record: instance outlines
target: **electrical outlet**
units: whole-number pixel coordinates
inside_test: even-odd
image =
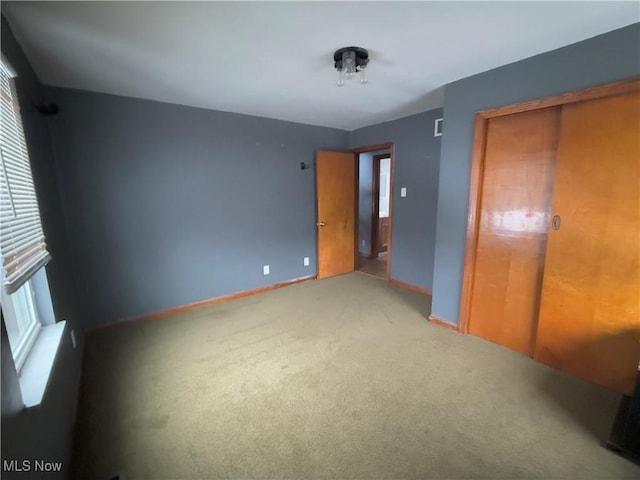
[[[365,247],[365,240],[362,240],[361,242],[361,246],[364,247]]]
[[[74,329],[73,331],[72,329],[70,334],[73,348],[76,349],[76,341]]]
[[[303,265],[305,266],[309,266],[309,257],[304,257],[303,260]]]
[[[270,271],[270,269],[269,265],[264,265],[263,268],[263,275],[269,275]]]
[[[407,189],[406,187],[402,187],[401,189],[400,196],[402,197],[406,197],[407,195]]]

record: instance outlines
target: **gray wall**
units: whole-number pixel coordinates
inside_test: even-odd
[[[371,230],[372,226],[373,190],[373,153],[367,152],[359,155],[359,189],[358,193],[359,197],[359,209],[358,248],[360,253],[367,256],[371,254]]]
[[[463,273],[472,145],[475,113],[481,110],[576,90],[629,78],[640,75],[640,23],[575,44],[455,82],[445,87],[444,117],[444,128],[439,179],[433,298],[432,314],[456,324],[459,319],[459,308]]]
[[[11,64],[18,75],[16,83],[36,190],[41,212],[43,227],[53,260],[46,268],[56,320],[66,319],[68,323],[42,404],[28,410],[23,409],[22,398],[4,324],[1,329],[2,419],[2,459],[61,461],[66,465],[62,473],[45,476],[33,472],[18,474],[3,473],[1,478],[64,478],[68,471],[69,457],[79,381],[80,357],[83,341],[82,333],[77,331],[78,349],[72,349],[69,333],[70,328],[78,329],[78,308],[76,302],[75,284],[67,242],[64,217],[60,201],[57,172],[50,144],[50,136],[45,117],[35,111],[32,105],[46,102],[45,93],[15,39],[7,22],[2,16],[2,53]]]
[[[242,115],[88,92],[51,88],[48,95],[60,106],[60,114],[49,119],[60,178],[63,208],[68,214],[69,243],[75,256],[75,273],[82,287],[83,313],[86,328],[301,277],[316,274],[315,169],[300,170],[300,161],[314,164],[315,150],[346,150],[348,143],[348,132]],[[270,264],[270,276],[263,276],[263,264]],[[310,256],[310,267],[303,266],[303,256]]]
[[[396,279],[431,290],[433,274],[436,216],[436,206],[438,190],[438,174],[440,158],[440,137],[433,137],[434,120],[442,116],[442,108],[363,128],[350,132],[349,137],[349,147],[354,148],[388,142],[394,142],[395,171],[393,175],[394,187],[392,203],[392,231],[391,276]],[[407,197],[400,198],[400,187],[407,187]]]

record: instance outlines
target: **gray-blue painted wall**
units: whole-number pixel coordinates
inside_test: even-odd
[[[301,277],[316,274],[316,222],[314,169],[300,170],[301,161],[313,165],[316,150],[347,150],[349,133],[340,130],[163,103],[67,89],[50,88],[48,94],[60,106],[60,114],[49,119],[61,185],[62,204],[69,217],[69,243],[75,258],[75,274],[82,286],[83,316],[87,328]],[[270,264],[270,275],[263,276],[264,264]],[[304,256],[310,257],[310,266],[302,266]]]
[[[394,161],[392,211],[391,276],[396,279],[428,289],[432,289],[438,185],[438,175],[440,159],[440,137],[433,137],[435,119],[442,117],[442,109],[436,109],[427,112],[363,128],[350,132],[349,137],[349,148],[354,148],[394,141]],[[407,197],[400,198],[400,187],[407,187]]]
[[[56,320],[67,319],[67,328],[57,354],[55,368],[50,379],[41,405],[24,410],[16,371],[3,321],[1,331],[2,422],[2,460],[38,459],[65,463],[62,472],[48,474],[46,478],[65,478],[69,472],[70,451],[79,381],[83,336],[78,324],[78,306],[76,302],[76,285],[72,273],[73,269],[67,244],[65,215],[61,207],[57,171],[50,142],[50,133],[45,118],[32,107],[47,102],[46,94],[16,41],[6,20],[2,16],[2,53],[18,74],[16,84],[31,164],[44,230],[53,259],[46,270]],[[20,473],[2,472],[2,478],[43,478],[41,473],[31,471]],[[78,349],[72,347],[69,332],[72,328],[76,330]],[[35,282],[37,288],[42,282],[43,276],[40,272]]]
[[[576,90],[617,81],[640,75],[640,24],[636,24],[568,46],[446,85],[444,107],[444,124],[439,179],[432,314],[453,323],[458,323],[464,260],[469,192],[471,158],[475,113],[481,110]]]

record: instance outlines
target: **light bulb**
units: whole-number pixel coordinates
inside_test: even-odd
[[[347,51],[343,53],[343,60],[344,76],[348,79],[353,78],[356,72],[355,52],[351,51]]]
[[[365,69],[363,68],[359,70],[359,75],[360,79],[359,80],[362,85],[363,85],[369,82],[366,76]]]
[[[336,82],[336,85],[339,87],[343,87],[345,83],[344,81],[343,74],[343,70],[338,70],[338,78]]]

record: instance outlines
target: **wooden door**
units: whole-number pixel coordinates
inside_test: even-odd
[[[563,108],[552,213],[559,217],[559,228],[550,230],[547,251],[535,356],[539,361],[625,393],[632,391],[640,358],[640,169],[640,95],[636,92],[567,105]]]
[[[476,256],[470,303],[469,332],[528,355],[533,353],[547,237],[547,229],[551,205],[560,114],[560,107],[543,109],[491,118],[488,123],[480,191],[481,193]]]
[[[322,151],[317,153],[316,160],[318,244],[318,278],[324,278],[353,271],[355,270],[356,254],[355,218],[356,186],[356,162],[354,153],[347,153]]]

